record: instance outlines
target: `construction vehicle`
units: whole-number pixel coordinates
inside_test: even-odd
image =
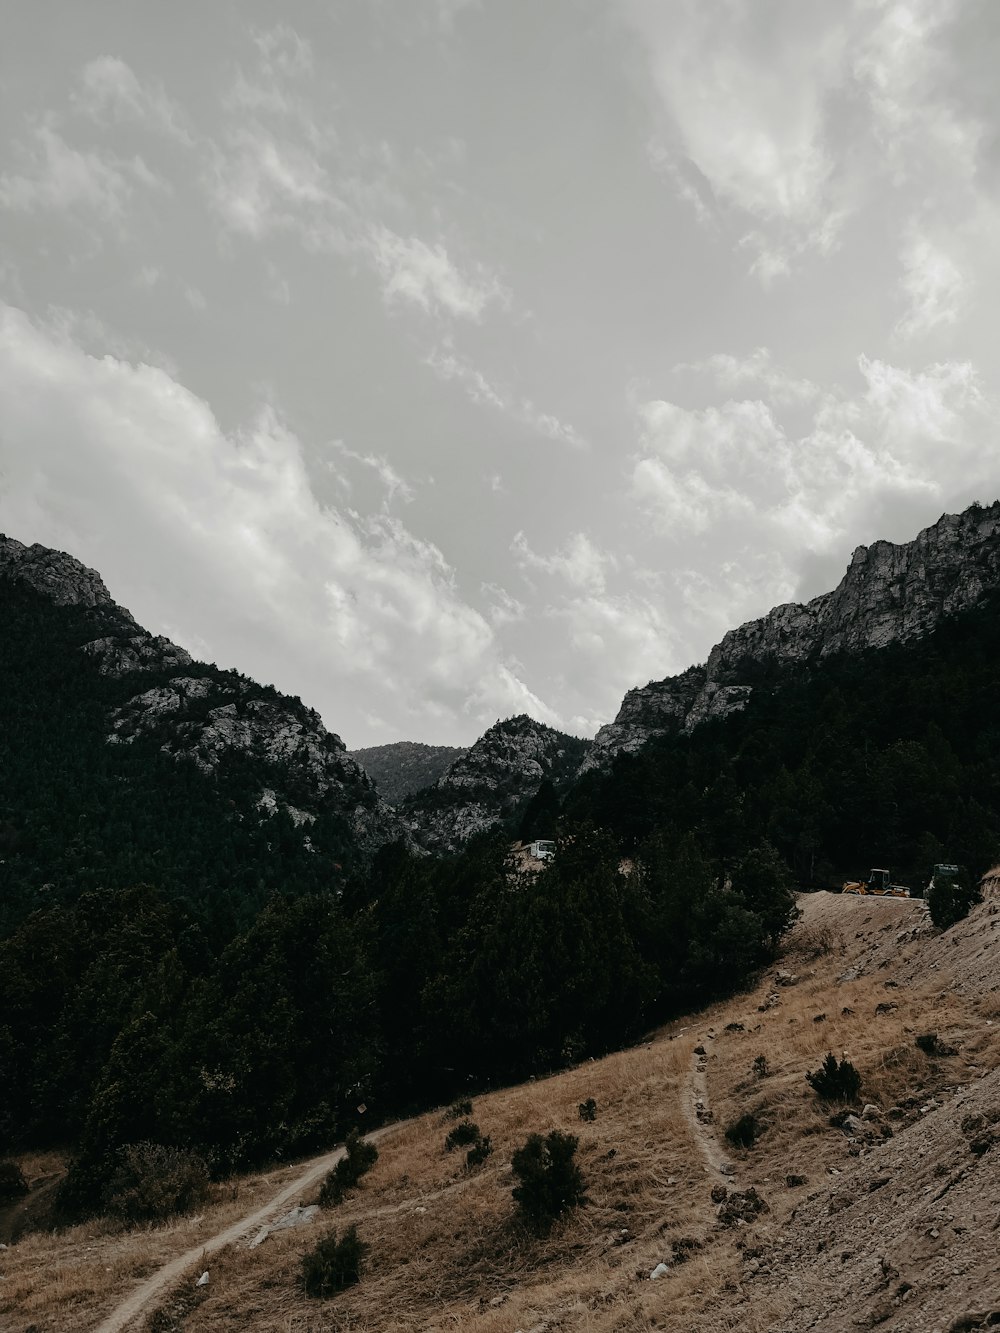
[[[891,883],[890,870],[882,868],[871,868],[867,881],[848,881],[842,887],[842,893],[863,896],[872,896],[902,898],[909,898],[911,894],[908,887]]]
[[[934,865],[931,878],[924,891],[926,897],[936,885],[942,885],[945,881],[957,882],[963,877],[963,868],[955,864],[938,863]]]

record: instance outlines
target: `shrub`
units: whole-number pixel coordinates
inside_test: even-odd
[[[549,1230],[553,1222],[567,1210],[585,1201],[583,1175],[573,1159],[578,1145],[578,1138],[553,1130],[544,1138],[538,1134],[532,1134],[521,1148],[514,1153],[512,1167],[519,1184],[511,1191],[524,1220],[533,1230],[543,1234]]]
[[[957,1054],[956,1049],[942,1042],[936,1033],[924,1033],[916,1036],[915,1043],[920,1050],[929,1056],[946,1057]]]
[[[29,1187],[20,1167],[16,1162],[9,1160],[2,1160],[0,1164],[0,1203],[8,1202],[23,1196],[29,1192]]]
[[[597,1105],[594,1098],[589,1098],[584,1102],[578,1105],[579,1118],[583,1121],[588,1122],[592,1122],[596,1120]]]
[[[464,1098],[453,1103],[446,1112],[446,1116],[451,1119],[460,1120],[470,1117],[472,1113],[472,1101]]]
[[[446,1137],[444,1146],[446,1150],[450,1152],[456,1147],[462,1147],[477,1143],[481,1137],[480,1129],[475,1122],[463,1121],[452,1129]]]
[[[359,1281],[363,1261],[370,1247],[358,1237],[356,1227],[352,1225],[344,1233],[341,1239],[333,1232],[319,1242],[314,1249],[304,1256],[302,1264],[303,1280],[307,1296],[320,1298],[332,1295]]]
[[[188,1211],[205,1201],[211,1188],[206,1162],[192,1151],[145,1141],[126,1145],[119,1150],[116,1166],[104,1187],[102,1201],[107,1211],[127,1222],[134,1223],[163,1220],[175,1214]]]
[[[477,1140],[466,1154],[466,1166],[471,1169],[483,1164],[493,1150],[490,1137],[486,1136]]]
[[[763,1054],[759,1054],[754,1059],[752,1068],[755,1076],[762,1079],[769,1076],[770,1072],[767,1057]]]
[[[747,1149],[752,1148],[766,1126],[752,1113],[746,1113],[729,1125],[725,1131],[725,1139],[734,1146]]]
[[[806,1074],[807,1081],[821,1099],[826,1101],[849,1102],[857,1101],[861,1086],[861,1076],[851,1062],[845,1056],[839,1063],[833,1054],[829,1052],[820,1070]]]
[[[345,1141],[345,1154],[327,1175],[320,1190],[319,1202],[322,1207],[339,1204],[345,1196],[348,1190],[355,1186],[363,1175],[370,1170],[378,1158],[378,1151],[374,1145],[364,1140],[356,1129],[349,1132]]]

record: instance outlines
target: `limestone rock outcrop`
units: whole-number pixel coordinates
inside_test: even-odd
[[[298,701],[237,674],[193,661],[191,655],[165,637],[148,633],[126,609],[115,603],[99,574],[69,555],[37,544],[28,546],[0,534],[0,582],[23,584],[58,607],[83,608],[84,632],[95,635],[78,647],[103,676],[123,682],[121,702],[110,708],[107,740],[113,744],[129,744],[141,737],[156,739],[162,752],[192,760],[204,773],[213,774],[228,760],[252,760],[260,775],[260,794],[252,809],[258,818],[284,810],[296,826],[308,827],[321,813],[340,819],[360,853],[368,856],[390,841],[410,839],[405,823],[381,797],[370,777],[348,753],[340,737],[326,730],[318,714]]]
[[[839,586],[805,604],[785,604],[727,633],[711,652],[705,665],[628,692],[615,720],[600,729],[582,770],[607,765],[617,753],[636,751],[654,736],[691,730],[707,718],[720,717],[744,707],[756,683],[769,672],[796,663],[806,663],[840,652],[857,652],[923,636],[947,616],[972,607],[983,595],[1000,587],[1000,501],[987,506],[974,505],[958,515],[945,515],[910,542],[897,544],[882,540],[856,549]]]
[[[460,757],[435,784],[412,797],[404,808],[419,842],[433,852],[452,852],[476,835],[516,815],[547,778],[557,785],[573,775],[590,743],[562,733],[522,715],[497,722]]]

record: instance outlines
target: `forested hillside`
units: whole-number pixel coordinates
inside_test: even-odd
[[[366,777],[352,765],[338,765],[339,790],[323,801],[305,787],[295,759],[229,746],[209,764],[179,750],[184,731],[221,704],[238,717],[252,701],[258,707],[282,700],[275,690],[206,664],[190,663],[183,667],[191,698],[187,706],[143,714],[140,729],[124,707],[140,691],[166,690],[177,671],[175,666],[120,675],[103,672],[93,654],[82,650],[99,632],[114,628],[116,611],[55,604],[28,585],[0,580],[0,697],[4,713],[0,737],[0,920],[8,929],[34,907],[73,902],[82,892],[152,883],[167,897],[195,904],[211,930],[222,935],[249,921],[274,890],[329,887],[364,860],[352,816],[356,806],[375,810],[378,798]],[[113,721],[120,711],[137,730],[126,744]],[[310,805],[307,834],[297,822],[296,801]],[[283,700],[283,709],[308,713],[298,701]],[[337,766],[337,741],[331,737],[330,762]]]
[[[408,796],[436,782],[467,751],[462,747],[436,746],[404,741],[355,750],[350,753],[377,784],[382,795],[390,804],[398,805]]]
[[[844,652],[814,665],[758,668],[747,709],[718,721],[706,721],[690,734],[655,739],[637,756],[619,755],[608,774],[587,773],[564,804],[565,820],[598,819],[630,849],[654,836],[675,843],[690,834],[707,847],[722,868],[752,840],[765,837],[778,850],[802,886],[830,887],[872,865],[886,865],[919,887],[935,861],[955,861],[979,875],[996,859],[1000,844],[1000,598],[994,593],[975,609],[949,618],[927,638],[855,654]]]
[[[217,1172],[325,1145],[364,1113],[366,1123],[485,1085],[560,1066],[627,1041],[659,1020],[739,987],[769,957],[792,915],[791,885],[825,884],[879,861],[919,881],[935,859],[960,860],[976,873],[995,860],[1000,841],[998,630],[995,600],[948,622],[925,640],[760,676],[746,711],[651,746],[562,792],[548,786],[545,819],[561,837],[556,861],[539,873],[523,874],[509,857],[510,828],[480,834],[459,855],[431,858],[398,841],[368,860],[355,854],[340,806],[297,825],[294,783],[265,751],[228,751],[208,766],[204,722],[142,725],[130,744],[108,743],[108,720],[136,685],[98,672],[79,647],[94,630],[84,607],[54,607],[30,588],[4,587],[2,805],[5,912],[0,951],[0,1135],[15,1145],[76,1142],[79,1155],[61,1199],[67,1213],[98,1209],[122,1144],[145,1140],[197,1149]],[[187,665],[236,698],[222,716],[238,721],[241,677]],[[259,793],[285,780],[283,800],[262,808]]]

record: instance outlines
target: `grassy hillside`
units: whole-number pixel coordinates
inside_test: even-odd
[[[238,1243],[208,1261],[210,1284],[195,1289],[196,1270],[148,1311],[150,1329],[203,1333],[246,1328],[281,1333],[323,1328],[514,1333],[516,1329],[726,1331],[835,1333],[858,1322],[902,1331],[976,1327],[996,1308],[994,1223],[1000,1204],[995,1158],[1000,1121],[1000,1002],[994,985],[1000,917],[987,903],[944,935],[929,927],[921,903],[853,900],[818,893],[799,900],[803,911],[778,964],[751,991],[660,1030],[634,1049],[475,1099],[472,1115],[495,1146],[485,1165],[470,1172],[443,1145],[451,1120],[437,1110],[387,1131],[377,1165],[348,1199],[304,1229],[275,1234],[256,1250]],[[282,1170],[216,1187],[216,1201],[199,1217],[154,1230],[120,1231],[101,1223],[25,1239],[5,1254],[0,1313],[18,1333],[33,1325],[57,1331],[91,1327],[160,1262],[222,1229],[294,1174]],[[518,1226],[511,1196],[511,1156],[529,1133],[554,1128],[577,1134],[588,1199],[541,1240]],[[371,1250],[360,1284],[325,1302],[304,1297],[300,1261],[324,1233],[354,1223]],[[858,1129],[830,1123],[839,1107],[821,1103],[804,1079],[830,1051],[847,1054],[862,1074],[860,1103],[874,1106]],[[713,1186],[739,1198],[754,1187],[768,1209],[742,1224],[726,1225],[733,1201],[713,1202]],[[724,1130],[749,1112],[762,1126],[753,1148],[732,1147]],[[581,1122],[577,1105],[593,1097],[597,1119]],[[915,1038],[933,1033],[938,1053],[922,1050]],[[668,1272],[652,1282],[649,1274],[663,1261]]]

